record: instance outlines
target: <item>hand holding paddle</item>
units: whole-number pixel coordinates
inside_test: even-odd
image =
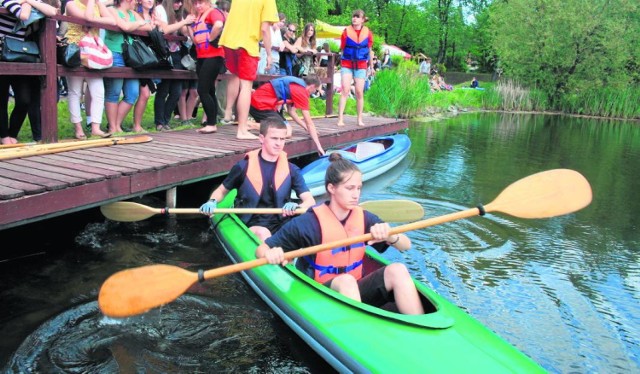
[[[133,222],[143,220],[157,214],[201,214],[200,209],[194,208],[154,208],[132,202],[118,202],[109,204],[100,207],[102,214],[107,218],[115,221],[126,222]],[[361,207],[377,215],[385,222],[408,222],[417,220],[423,218],[424,212],[422,206],[413,201],[405,200],[378,200],[376,201],[367,201],[360,204]],[[215,208],[212,213],[217,214],[232,213],[239,214],[282,214],[284,210],[277,208]],[[298,215],[303,213],[307,210],[301,209],[295,211]]]
[[[591,188],[587,180],[578,172],[566,169],[556,169],[531,175],[512,184],[502,191],[495,200],[484,206],[391,228],[390,233],[395,234],[492,212],[499,212],[521,218],[547,218],[572,213],[585,207],[591,202],[592,196]],[[153,265],[120,271],[109,278],[102,286],[98,297],[99,307],[105,315],[113,317],[127,317],[143,313],[153,308],[171,302],[188,290],[195,282],[250,269],[267,264],[266,258],[249,261],[196,273],[175,266],[165,265]],[[316,253],[325,250],[371,240],[371,234],[367,234],[284,253],[287,260]]]

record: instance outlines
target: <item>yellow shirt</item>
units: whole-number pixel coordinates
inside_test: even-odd
[[[245,49],[250,56],[259,57],[259,43],[262,38],[261,25],[264,22],[274,23],[279,21],[275,0],[233,0],[229,14],[222,33],[219,45],[232,49],[237,49],[241,48]]]
[[[65,35],[67,38],[69,43],[73,42],[78,43],[87,32],[88,31],[95,35],[98,35],[99,29],[95,28],[88,29],[88,28],[68,21],[68,29]],[[80,9],[85,11],[87,6],[78,0],[74,0],[74,4]],[[94,8],[94,16],[99,19],[100,13],[97,3]]]

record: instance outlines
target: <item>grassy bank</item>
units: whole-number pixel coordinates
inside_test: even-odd
[[[627,119],[640,119],[640,87],[629,87],[620,89],[608,88],[594,89],[584,92],[565,94],[559,104],[551,105],[548,95],[541,90],[527,88],[514,81],[502,80],[496,83],[490,82],[480,82],[482,90],[468,89],[470,82],[465,82],[455,86],[453,91],[430,92],[428,78],[418,74],[416,65],[409,62],[400,65],[397,69],[381,71],[377,74],[371,88],[365,94],[365,109],[377,115],[405,118],[429,115],[454,108],[515,111],[561,112],[568,114]]]

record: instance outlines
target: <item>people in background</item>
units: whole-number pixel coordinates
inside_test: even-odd
[[[94,136],[106,137],[112,135],[102,131],[101,125],[104,109],[104,100],[105,92],[103,78],[98,76],[89,77],[75,76],[68,76],[67,79],[69,89],[68,94],[68,106],[71,122],[75,125],[75,139],[87,139],[83,129],[81,110],[81,100],[84,88],[84,84],[86,81],[86,90],[92,99],[85,102],[88,107],[87,113],[92,113],[91,120],[91,135]],[[106,6],[99,1],[93,0],[77,0],[75,1],[68,1],[66,7],[66,15],[80,18],[108,25],[115,25],[115,21]],[[78,43],[88,33],[99,38],[99,29],[84,27],[68,21],[66,37],[69,43]]]
[[[123,132],[122,125],[124,119],[138,99],[140,88],[139,80],[130,78],[125,79],[121,78],[104,78],[105,88],[105,108],[108,124],[108,133]],[[138,30],[151,30],[151,24],[147,22],[138,14],[134,11],[135,3],[131,0],[114,0],[114,7],[108,8],[117,25],[123,32],[108,30],[105,33],[105,44],[113,53],[113,67],[125,66],[122,45],[126,36],[125,33]],[[121,101],[120,99],[121,93],[123,96]]]
[[[404,264],[394,263],[369,273],[365,272],[363,262],[366,244],[371,245],[379,252],[383,252],[390,246],[402,251],[411,249],[411,240],[403,234],[391,234],[389,225],[376,216],[358,206],[362,185],[362,173],[355,164],[343,158],[338,152],[330,154],[331,165],[326,169],[325,186],[329,196],[329,200],[312,208],[302,215],[291,220],[272,236],[266,239],[256,250],[256,258],[264,258],[271,264],[287,264],[283,252],[322,244],[326,244],[368,233],[374,238],[366,243],[358,243],[299,258],[296,263],[296,267],[316,281],[350,298],[378,307],[394,300],[400,313],[409,314],[423,314],[424,310],[417,291],[408,271]]]
[[[156,82],[160,81],[147,78],[142,78],[138,80],[140,84],[138,98],[133,109],[133,132],[143,132],[142,123],[142,119],[147,107],[148,101],[152,93],[156,93]],[[139,0],[135,10],[148,25],[149,30],[158,26],[158,17],[156,11],[156,0]],[[161,126],[156,131],[169,130],[168,126],[165,128]]]
[[[355,10],[352,14],[352,24],[344,29],[341,39],[341,49],[342,51],[341,62],[342,89],[339,101],[339,105],[338,126],[344,126],[344,111],[353,80],[355,87],[357,118],[357,126],[365,126],[362,116],[364,105],[364,87],[368,68],[373,68],[373,53],[372,49],[373,41],[373,33],[364,25],[368,20],[363,10]]]
[[[182,89],[182,81],[175,79],[162,79],[156,86],[157,90],[154,99],[154,121],[156,126],[156,130],[168,130],[172,114],[180,98]],[[192,24],[196,17],[190,14],[178,20],[175,10],[174,0],[165,0],[166,8],[161,5],[156,5],[157,23],[160,28],[165,34],[182,35],[187,35],[188,33],[186,26]],[[174,69],[184,69],[181,63],[180,43],[175,41],[168,41],[169,50]]]
[[[278,15],[279,21],[271,25],[271,50],[267,51],[263,46],[260,50],[260,58],[258,70],[258,74],[280,75],[280,52],[283,40],[281,30],[286,24],[286,17],[284,13],[279,13]],[[271,53],[272,57],[272,64],[269,70],[265,70],[266,62],[266,57],[267,53]]]
[[[209,215],[215,214],[217,203],[223,199],[230,190],[238,189],[237,200],[242,208],[283,208],[283,215],[267,214],[247,214],[238,216],[261,241],[268,238],[290,217],[296,214],[296,209],[307,209],[315,204],[315,200],[309,190],[302,176],[298,167],[288,161],[287,155],[283,150],[285,144],[287,128],[283,122],[275,118],[267,118],[261,122],[259,139],[261,144],[261,148],[250,152],[240,161],[234,165],[225,179],[212,193],[209,200],[200,207],[200,211],[204,214]],[[301,201],[300,205],[289,199],[293,190]]]
[[[301,63],[297,76],[303,77],[307,75],[314,75],[315,73],[316,60],[315,56],[316,52],[316,43],[315,26],[311,23],[307,23],[304,27],[301,36],[296,39],[295,46],[297,50],[297,56]]]
[[[431,59],[429,58],[425,58],[421,63],[419,67],[419,73],[425,75],[429,76],[431,69]]]
[[[324,54],[319,58],[319,66],[322,67],[327,67],[328,65],[329,56],[325,54],[327,54],[331,53],[329,44],[325,42],[325,44],[324,42],[320,51],[320,52]]]
[[[197,15],[197,19],[189,29],[190,35],[196,48],[197,57],[196,70],[198,77],[198,84],[197,89],[206,117],[206,121],[203,127],[197,130],[200,134],[211,134],[217,132],[217,114],[218,106],[215,86],[218,76],[224,67],[224,52],[218,43],[226,21],[228,13],[224,9],[228,9],[228,1],[220,8],[212,8],[210,0],[195,0],[195,8]]]
[[[262,38],[265,50],[271,50],[271,24],[279,21],[275,0],[234,0],[231,7],[219,44],[224,47],[224,52],[226,68],[232,75],[228,82],[227,99],[224,120],[230,122],[234,104],[237,112],[238,128],[236,138],[241,139],[256,139],[257,137],[249,132],[248,123],[248,115],[250,104],[252,86],[257,74],[257,67],[259,59],[259,43]],[[267,62],[264,69],[271,69],[272,55],[267,53]]]
[[[315,93],[320,86],[320,82],[316,76],[308,76],[303,79],[289,76],[273,79],[268,83],[264,84],[254,91],[251,99],[250,114],[258,123],[268,118],[275,118],[287,125],[287,137],[291,137],[292,133],[291,127],[284,117],[283,114],[285,107],[290,116],[294,121],[308,132],[316,145],[319,154],[322,155],[325,153],[322,147],[313,121],[310,114],[310,107],[309,100],[310,94]],[[301,110],[303,116],[303,120],[297,115],[297,109]]]
[[[297,58],[295,54],[296,54],[298,50],[295,46],[297,27],[295,23],[291,23],[281,29],[282,39],[282,43],[279,50],[280,64],[280,75],[286,75],[293,76],[293,67]]]
[[[479,87],[479,83],[476,78],[475,76],[474,76],[471,82],[470,87],[473,88],[477,88]]]
[[[392,62],[390,54],[390,51],[387,49],[385,49],[382,60],[381,64],[381,68],[384,69],[391,68],[392,66]]]
[[[0,136],[2,144],[16,144],[19,132],[30,108],[40,110],[40,79],[36,76],[10,75],[1,75],[0,80]],[[36,0],[1,0],[0,6],[7,9],[10,14],[0,14],[0,37],[6,36],[25,40],[27,28],[14,29],[19,20],[25,21],[30,18],[32,9],[37,9],[44,15],[50,17],[58,13],[55,7]],[[32,134],[35,141],[39,141],[41,136],[41,126],[39,112],[36,118],[32,118],[31,124]],[[9,94],[10,87],[13,91],[14,107],[10,116],[8,112]]]

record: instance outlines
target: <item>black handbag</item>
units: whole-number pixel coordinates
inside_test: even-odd
[[[26,41],[7,36],[5,36],[2,40],[1,54],[0,59],[7,62],[23,62],[32,63],[40,61],[40,52],[37,43],[33,41]]]
[[[141,70],[157,68],[159,61],[153,50],[140,39],[136,38],[129,39],[125,37],[125,41],[122,45],[123,55],[125,61],[125,65],[134,69]]]
[[[63,42],[57,45],[57,63],[71,68],[80,67],[81,63],[80,49],[77,43],[71,43]]]

